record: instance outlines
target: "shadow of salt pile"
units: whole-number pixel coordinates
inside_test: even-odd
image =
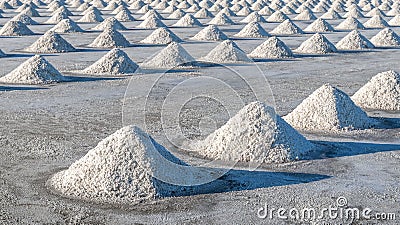
[[[33,87],[17,86],[0,86],[0,92],[7,91],[25,91],[38,90],[42,90],[47,89],[49,88],[37,87]]]
[[[87,82],[109,80],[117,80],[124,79],[124,77],[101,77],[77,76],[63,76],[67,79],[66,80],[62,82]]]
[[[395,129],[400,128],[400,118],[394,118],[376,117],[371,117],[379,122],[378,123],[378,124],[373,127],[376,129]]]

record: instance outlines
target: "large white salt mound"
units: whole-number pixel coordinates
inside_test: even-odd
[[[202,23],[198,20],[192,15],[190,14],[186,14],[173,25],[173,26],[178,27],[189,27],[202,26]]]
[[[289,19],[287,19],[276,27],[271,31],[272,34],[281,35],[287,35],[298,34],[302,34],[304,33],[303,30],[296,25]]]
[[[238,62],[242,61],[247,62],[251,61],[247,56],[237,45],[237,44],[230,40],[225,40],[218,45],[207,54],[203,59],[206,61],[217,63],[229,63]]]
[[[351,17],[348,17],[338,25],[336,27],[337,30],[350,30],[361,29],[365,29],[364,25],[355,18]]]
[[[377,34],[375,36],[371,38],[371,41],[375,46],[380,47],[396,47],[400,46],[400,38],[394,31],[389,28],[386,28],[382,30]]]
[[[141,43],[152,44],[168,44],[172,42],[182,42],[182,40],[171,31],[167,28],[162,27],[155,30],[147,37],[141,41],[140,40]]]
[[[362,109],[355,105],[349,96],[340,90],[328,84],[325,84],[312,93],[311,95],[304,100],[290,113],[286,116],[283,117],[285,121],[294,127],[303,130],[308,130],[331,131],[349,129],[364,129],[369,128],[376,124],[376,121],[368,117],[366,113]]]
[[[61,33],[69,33],[80,32],[84,32],[84,30],[77,24],[72,20],[70,19],[65,19],[61,21],[56,25],[52,28],[50,30],[54,32]]]
[[[141,64],[141,66],[145,67],[154,68],[163,68],[170,69],[179,66],[184,66],[183,64],[187,63],[191,63],[195,61],[195,59],[179,44],[175,42],[172,42],[165,48],[151,59]]]
[[[139,128],[134,126],[128,126],[122,128],[103,140],[83,157],[74,163],[67,169],[56,174],[49,179],[47,184],[56,191],[66,196],[91,201],[102,203],[120,203],[127,204],[136,203],[143,200],[154,199],[160,197],[174,196],[181,190],[177,187],[160,181],[156,178],[158,174],[165,174],[164,170],[168,170],[168,174],[170,178],[185,176],[189,176],[175,167],[171,168],[170,163],[186,166],[186,164],[181,161],[160,145],[151,137]]]
[[[119,32],[115,30],[110,28],[106,28],[89,46],[90,47],[106,48],[123,47],[128,47],[130,44],[128,40],[126,40],[124,36]]]
[[[49,83],[65,81],[67,79],[60,74],[58,70],[51,65],[48,61],[39,55],[35,55],[20,65],[15,69],[6,75],[0,78],[0,82],[6,83],[27,84],[45,84]]]
[[[152,29],[162,27],[166,27],[166,26],[161,20],[161,19],[156,16],[157,15],[152,14],[143,21],[137,26],[137,28],[150,29]]]
[[[54,53],[71,52],[76,51],[76,49],[60,35],[51,30],[50,30],[41,36],[41,37],[28,47],[23,50],[29,52],[42,53]]]
[[[23,23],[18,21],[11,21],[13,20],[9,21],[0,29],[0,36],[20,36],[31,35],[35,34]]]
[[[384,28],[389,26],[389,25],[381,16],[377,15],[375,15],[363,24],[366,28]]]
[[[369,109],[382,110],[396,111],[400,111],[400,76],[397,72],[393,71],[387,71],[385,72],[379,73],[373,77],[372,77],[370,81],[362,87],[352,96],[352,100],[358,105],[363,108]]]
[[[233,36],[240,37],[248,37],[255,38],[266,37],[270,36],[262,27],[258,22],[251,22],[249,23],[241,29],[242,30]]]
[[[123,51],[117,48],[111,50],[105,55],[100,59],[82,71],[83,73],[92,74],[110,74],[114,75],[123,74],[130,74],[135,72],[138,67],[138,65],[130,59],[128,55]]]
[[[335,46],[338,49],[351,50],[355,50],[370,49],[375,47],[371,42],[358,31],[357,30],[353,30],[338,42]]]
[[[335,52],[338,50],[336,48],[324,35],[317,33],[302,43],[295,51],[300,53],[313,54],[324,54],[328,53]]]
[[[119,30],[127,30],[127,28],[120,22],[115,18],[113,17],[109,17],[99,24],[93,28],[91,29],[96,30],[112,29]]]
[[[219,12],[221,13],[219,13],[209,22],[208,23],[208,24],[213,25],[231,25],[235,24],[226,14]]]
[[[399,14],[393,17],[388,23],[390,26],[400,26],[400,12]]]
[[[255,48],[249,55],[250,57],[255,58],[286,58],[294,56],[290,48],[283,42],[279,39],[274,36],[269,38],[264,42],[260,45]]]
[[[197,40],[212,41],[216,41],[225,40],[229,38],[216,26],[214,25],[209,25],[200,31],[193,37],[190,39]]]
[[[249,162],[256,162],[260,163],[267,162],[280,163],[303,158],[307,153],[313,149],[313,145],[294,129],[277,115],[275,113],[274,109],[260,102],[254,102],[249,104],[242,109],[224,125],[208,136],[205,140],[195,143],[191,148],[203,157],[214,160]]]
[[[323,19],[320,18],[316,20],[304,29],[304,31],[309,32],[325,32],[334,31],[334,28],[327,22]]]

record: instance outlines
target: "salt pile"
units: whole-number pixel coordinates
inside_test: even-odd
[[[270,36],[262,27],[258,22],[251,22],[241,29],[242,30],[233,36],[240,37],[246,37],[257,38],[266,37]]]
[[[392,30],[388,28],[386,28],[380,31],[380,32],[370,39],[373,44],[378,47],[396,47],[400,46],[400,37]]]
[[[79,27],[80,26],[73,21],[74,20],[69,19],[65,19],[61,21],[56,25],[52,28],[50,30],[57,33],[69,33],[80,32],[84,32],[84,30],[83,29]]]
[[[368,117],[366,113],[362,109],[355,105],[349,96],[340,90],[328,84],[326,84],[315,91],[290,113],[284,117],[284,120],[294,127],[303,130],[311,130],[330,131],[352,129],[364,129],[369,128],[376,124],[376,121]]]
[[[13,21],[18,21],[25,24],[26,25],[38,25],[38,23],[32,19],[32,18],[25,14],[19,14],[15,16],[10,20]]]
[[[130,204],[162,197],[175,196],[180,193],[182,188],[160,181],[156,177],[160,174],[165,174],[164,170],[168,170],[168,176],[172,178],[186,176],[181,170],[171,165],[178,165],[185,166],[187,165],[159,144],[151,137],[139,128],[135,126],[128,126],[122,128],[103,140],[83,157],[74,163],[66,170],[57,173],[48,180],[47,184],[55,190],[66,196],[72,197],[94,202],[115,204],[117,203]]]
[[[268,6],[267,5],[265,6],[258,12],[259,14],[265,16],[269,16],[271,15],[276,11],[274,10]]]
[[[57,12],[57,13],[50,17],[45,23],[46,24],[56,24],[60,22],[60,21],[64,19],[68,19],[69,18],[67,14],[62,12]]]
[[[179,9],[177,9],[172,13],[168,16],[168,19],[179,19],[183,17],[186,13],[181,9],[177,8]]]
[[[205,8],[200,9],[196,14],[195,12],[194,17],[199,19],[204,18],[212,18],[213,16],[214,15]]]
[[[400,110],[400,76],[397,72],[393,71],[387,71],[385,72],[379,73],[373,77],[370,81],[357,91],[352,97],[352,99],[355,103],[363,108],[379,110],[398,111]]]
[[[202,26],[202,23],[194,17],[194,16],[190,14],[187,14],[184,16],[176,22],[173,26],[178,27],[189,27]]]
[[[324,20],[320,18],[316,20],[304,29],[304,31],[309,32],[323,32],[334,31],[334,29],[329,23]]]
[[[388,23],[390,26],[400,26],[400,12],[399,14],[392,18]]]
[[[269,38],[264,42],[253,50],[249,55],[250,57],[255,58],[286,58],[294,56],[291,50],[286,44],[276,37],[275,38],[274,36]]]
[[[0,36],[17,36],[32,35],[34,34],[25,24],[18,21],[8,21],[0,30]]]
[[[214,25],[231,25],[235,23],[228,17],[228,16],[223,13],[219,13],[207,24]]]
[[[370,49],[375,47],[371,42],[358,31],[356,30],[354,30],[352,31],[342,39],[335,45],[337,49],[351,50],[355,50]]]
[[[106,48],[123,47],[127,47],[131,44],[125,38],[122,34],[115,30],[110,28],[107,28],[88,46],[91,47]]]
[[[365,15],[368,17],[372,17],[377,15],[382,16],[386,16],[379,8],[375,8],[371,10]]]
[[[148,17],[152,17],[154,16],[161,20],[164,18],[156,11],[154,10],[149,10],[146,14],[139,18],[142,20],[144,20],[148,18]]]
[[[56,69],[45,59],[39,55],[35,55],[20,65],[15,69],[6,75],[0,78],[0,82],[6,83],[25,84],[45,84],[49,83],[65,81],[65,77],[60,74],[57,69]]]
[[[324,54],[328,53],[335,52],[338,50],[336,48],[324,35],[317,33],[302,43],[295,51],[300,53],[313,54]]]
[[[275,11],[267,20],[267,22],[282,22],[288,19],[289,19],[287,15],[286,15],[280,11]]]
[[[217,63],[229,63],[240,62],[242,61],[247,62],[251,61],[247,56],[237,45],[237,44],[230,40],[225,40],[213,49],[203,58],[205,61]]]
[[[212,41],[216,41],[225,40],[229,38],[216,26],[214,25],[210,25],[206,27],[199,32],[193,37],[191,39],[195,40]]]
[[[310,11],[312,10],[306,9],[295,17],[294,20],[305,20],[303,21],[314,20],[318,18]]]
[[[243,23],[258,22],[266,22],[266,20],[256,12],[252,12],[252,13],[247,16],[247,17],[240,21]]]
[[[22,13],[32,17],[40,17],[40,16],[39,12],[35,9],[31,7],[29,7],[20,12]]]
[[[273,34],[280,35],[286,35],[299,34],[303,34],[304,32],[296,25],[289,19],[286,20],[280,24],[270,32]]]
[[[249,7],[245,6],[235,14],[238,16],[247,16],[251,14],[253,12]]]
[[[122,10],[113,17],[115,18],[119,21],[124,22],[128,22],[136,20],[134,18],[128,10],[124,9],[125,10]]]
[[[336,29],[341,30],[350,30],[361,29],[365,29],[364,25],[355,18],[351,17],[348,17],[338,25],[337,24]]]
[[[384,28],[389,26],[387,22],[380,16],[379,15],[375,15],[363,24],[366,28]]]
[[[104,20],[100,13],[93,8],[89,8],[88,10],[84,12],[84,14],[81,19],[78,20],[78,22],[88,23],[92,23],[101,22]]]
[[[156,68],[163,68],[170,69],[179,66],[183,66],[183,64],[191,63],[195,61],[195,59],[179,44],[175,42],[173,42],[170,44],[160,52],[151,59],[143,63],[141,66],[145,67]]]
[[[156,15],[152,14],[143,21],[137,26],[137,28],[150,29],[152,29],[162,27],[166,27],[166,26]]]
[[[152,44],[168,44],[172,42],[182,42],[182,40],[171,31],[167,28],[162,27],[155,30],[147,37],[144,40],[140,41],[141,43]]]
[[[82,71],[83,73],[90,74],[111,74],[113,75],[134,73],[138,67],[138,65],[130,59],[128,55],[123,51],[117,48],[110,51],[100,59],[93,64]]]
[[[51,31],[48,31],[43,35],[36,41],[28,47],[23,50],[29,52],[42,53],[53,53],[72,52],[77,50],[74,47],[58,34],[50,30]]]
[[[260,102],[254,102],[249,104],[242,109],[224,125],[211,134],[204,140],[197,143],[192,147],[198,154],[206,158],[214,160],[249,162],[268,163],[281,163],[304,158],[307,153],[313,149],[313,145],[282,119],[276,115],[274,109]]]
[[[324,19],[342,19],[342,18],[339,13],[332,9],[329,9],[329,10],[319,18]]]
[[[120,22],[115,18],[113,17],[109,17],[99,24],[92,29],[95,30],[103,30],[107,29],[122,30],[127,30],[127,28]]]
[[[349,17],[358,18],[364,18],[364,16],[358,9],[354,8],[353,8],[344,15],[345,18]]]

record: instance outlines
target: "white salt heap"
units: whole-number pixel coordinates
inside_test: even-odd
[[[28,47],[23,50],[29,52],[42,53],[53,53],[72,52],[77,50],[68,42],[58,34],[50,30],[41,36],[41,37]]]
[[[187,63],[191,63],[195,61],[195,59],[179,44],[175,42],[173,42],[170,44],[160,52],[151,59],[140,65],[144,67],[155,68],[162,68],[171,69],[178,66],[184,66],[183,64]]]
[[[366,113],[362,109],[355,105],[349,96],[340,90],[328,84],[325,84],[312,93],[311,95],[304,100],[290,113],[282,118],[295,128],[302,130],[321,131],[332,131],[352,129],[364,129],[369,128],[375,125],[376,121],[368,117]]]
[[[162,22],[160,18],[153,14],[152,14],[143,21],[137,26],[137,28],[150,29],[152,29],[162,27],[166,27],[166,25]]]
[[[337,12],[333,9],[329,9],[329,10],[319,18],[324,19],[342,19],[342,18],[338,12]]]
[[[9,21],[0,29],[0,36],[20,36],[31,35],[35,34],[23,23],[18,21],[11,21],[13,20]]]
[[[282,22],[288,19],[289,19],[287,15],[286,15],[280,11],[275,11],[267,20],[267,22]]]
[[[337,24],[336,29],[341,30],[350,30],[361,29],[365,29],[364,25],[355,18],[351,17],[348,17],[338,25]]]
[[[303,30],[302,30],[289,19],[287,19],[271,31],[272,34],[281,35],[287,35],[298,34],[302,34],[304,33]]]
[[[45,22],[43,23],[48,24],[56,24],[60,22],[60,21],[64,19],[68,19],[69,18],[67,13],[66,12],[58,11],[53,15]]]
[[[358,18],[364,18],[364,15],[360,12],[361,11],[355,8],[353,8],[344,15],[345,18],[349,17]]]
[[[400,26],[400,12],[399,14],[393,17],[388,23],[390,26]]]
[[[396,111],[400,111],[400,76],[397,72],[393,71],[388,71],[379,73],[373,77],[369,82],[362,87],[352,96],[352,100],[358,105],[363,108],[370,109],[381,110]]]
[[[179,19],[183,17],[186,13],[181,9],[177,9],[166,18],[171,19]]]
[[[87,23],[91,23],[102,22],[104,20],[100,13],[92,8],[92,9],[89,8],[82,17],[82,18],[77,21],[80,22]]]
[[[389,28],[386,28],[380,31],[380,32],[370,39],[373,44],[378,47],[396,47],[400,46],[400,38],[394,31]]]
[[[115,30],[110,28],[103,30],[103,32],[88,46],[91,47],[106,48],[123,47],[127,47],[131,44],[125,38],[122,34]]]
[[[366,28],[384,28],[389,26],[387,22],[380,16],[379,15],[375,15],[363,24]]]
[[[200,9],[196,14],[195,12],[194,17],[199,19],[204,18],[209,18],[213,17],[213,14],[206,9],[207,8],[204,8]]]
[[[247,16],[247,17],[240,21],[240,22],[244,23],[257,22],[263,22],[263,23],[267,21],[260,15],[256,12],[252,12],[252,13]]]
[[[115,18],[113,17],[109,17],[99,24],[92,29],[95,30],[103,30],[107,29],[122,30],[127,30],[127,28],[120,22]]]
[[[49,83],[65,81],[67,79],[61,75],[58,70],[51,65],[48,61],[39,55],[35,55],[20,65],[15,69],[6,75],[0,78],[0,82],[6,83],[25,84],[45,84]]]
[[[304,11],[297,15],[294,19],[295,20],[305,20],[303,21],[314,20],[318,18],[313,14],[311,10],[307,9],[304,10]]]
[[[69,33],[80,32],[84,32],[84,30],[77,24],[72,20],[70,19],[65,19],[61,21],[56,25],[52,28],[50,30],[54,32],[61,33]]]
[[[334,31],[334,28],[327,22],[323,19],[320,18],[316,20],[304,29],[304,31],[309,32],[325,32]]]
[[[172,42],[182,42],[182,40],[171,31],[167,28],[162,27],[155,30],[147,37],[141,41],[140,40],[141,43],[152,44],[168,44]]]
[[[230,40],[225,40],[218,45],[213,49],[203,58],[205,61],[217,63],[229,63],[238,62],[242,61],[247,62],[251,61],[247,56],[237,45],[237,44]]]
[[[138,65],[130,59],[128,55],[123,51],[117,48],[114,48],[105,55],[100,59],[93,64],[82,71],[83,73],[90,74],[110,74],[114,75],[123,74],[130,74],[135,72],[138,67]]]
[[[178,27],[189,27],[202,26],[202,23],[198,20],[192,15],[190,14],[186,14],[173,25],[173,26]]]
[[[220,12],[221,13],[219,13],[209,22],[208,23],[208,24],[213,25],[231,25],[235,23],[225,14]]]
[[[300,53],[313,54],[325,54],[338,51],[337,50],[336,48],[324,35],[317,33],[302,43],[295,51]]]
[[[233,36],[240,37],[246,37],[257,38],[266,37],[270,36],[262,27],[258,22],[251,22],[241,29],[242,30]]]
[[[122,10],[113,17],[115,18],[119,21],[124,22],[134,21],[135,20],[131,13],[127,10],[126,9]]]
[[[335,45],[337,49],[351,50],[355,50],[370,49],[375,47],[371,42],[358,31],[357,30],[353,30],[343,38]]]
[[[18,21],[23,23],[27,25],[38,25],[38,23],[32,19],[32,18],[25,14],[19,14],[15,16],[10,20],[14,21]]]
[[[59,172],[50,178],[47,183],[50,187],[66,196],[101,203],[109,203],[114,204],[119,203],[128,204],[137,203],[144,200],[152,200],[156,198],[174,196],[179,195],[181,188],[160,181],[156,178],[159,174],[166,175],[164,170],[168,171],[168,175],[171,179],[190,175],[184,174],[184,170],[172,166],[177,164],[183,166],[187,165],[177,158],[159,144],[151,137],[139,128],[135,126],[126,126],[116,132],[103,140],[83,157],[74,163],[66,170]],[[193,179],[189,177],[186,179]]]
[[[204,140],[194,144],[191,148],[202,156],[209,159],[214,160],[267,163],[281,163],[303,158],[314,146],[275,113],[274,109],[260,102],[254,102],[249,104],[242,109],[224,125],[211,134]]]
[[[190,38],[194,40],[212,41],[216,41],[225,40],[229,38],[216,26],[214,25],[210,25],[199,31],[194,37]]]
[[[274,36],[269,38],[264,42],[260,45],[255,48],[249,55],[250,57],[255,58],[286,58],[294,56],[290,48],[283,42],[279,39]]]

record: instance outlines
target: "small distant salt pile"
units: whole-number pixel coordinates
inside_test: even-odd
[[[349,17],[358,18],[364,18],[364,16],[358,9],[354,8],[353,8],[344,15],[345,18]]]
[[[274,10],[268,6],[264,6],[258,13],[261,15],[265,16],[269,16],[273,14],[275,11],[276,10]]]
[[[205,61],[217,63],[229,63],[240,62],[242,61],[247,62],[251,61],[247,56],[237,45],[237,44],[230,40],[225,40],[213,49],[204,57],[203,58]]]
[[[84,12],[84,14],[81,19],[78,20],[78,22],[88,23],[92,23],[101,22],[104,20],[100,13],[92,8],[90,8]]]
[[[4,1],[0,1],[0,9],[5,9],[3,10],[8,9],[12,9],[13,8],[7,1],[3,0]]]
[[[208,21],[208,24],[213,25],[233,25],[234,23],[226,14],[222,13],[218,13],[209,23]]]
[[[26,25],[36,25],[39,23],[35,21],[32,18],[25,14],[19,14],[15,16],[10,20],[14,21],[18,21],[24,23]]]
[[[160,18],[153,14],[152,14],[143,21],[137,26],[137,28],[150,29],[152,29],[162,27],[166,27],[166,25],[162,22]]]
[[[351,50],[355,50],[370,49],[375,47],[371,42],[358,31],[356,30],[354,30],[352,31],[342,39],[335,45],[337,49]]]
[[[398,6],[393,8],[385,14],[388,16],[396,16],[400,15],[400,7],[399,8]]]
[[[39,55],[35,55],[20,65],[15,69],[8,74],[0,78],[0,82],[6,83],[27,84],[45,84],[49,83],[65,81],[67,79],[60,74],[58,70],[53,67],[46,59]]]
[[[282,22],[286,20],[287,19],[289,19],[287,15],[286,15],[280,11],[275,11],[268,19],[267,17],[267,22]]]
[[[123,22],[128,22],[136,20],[134,18],[130,12],[130,11],[124,9],[124,10],[121,11],[114,16],[118,21]]]
[[[282,118],[295,128],[302,130],[325,131],[331,131],[351,129],[364,129],[369,128],[375,125],[376,121],[368,117],[366,113],[362,109],[355,105],[349,96],[340,90],[328,84],[326,84],[315,91],[290,113]]]
[[[183,66],[183,64],[190,63],[194,62],[195,60],[181,45],[175,42],[172,42],[165,48],[151,59],[140,65],[144,67],[155,68],[163,68],[170,69],[179,66]]]
[[[287,15],[297,14],[296,13],[288,4],[286,5],[281,9],[279,10],[282,12],[286,14]]]
[[[18,21],[11,21],[13,20],[9,21],[0,29],[0,36],[20,36],[31,35],[35,34],[23,23]]]
[[[386,16],[379,8],[375,8],[371,10],[365,15],[368,17],[372,17],[378,15],[383,17]]]
[[[90,4],[89,4],[85,2],[86,3],[82,3],[76,10],[76,11],[80,11],[81,12],[87,10],[89,7],[90,9]]]
[[[160,20],[164,19],[163,18],[157,11],[153,10],[149,10],[146,14],[141,17],[140,16],[140,20],[144,20],[148,18],[148,17],[152,17],[154,16],[158,18]]]
[[[400,38],[394,31],[389,28],[386,28],[380,31],[380,32],[370,39],[373,44],[378,47],[396,47],[400,46]]]
[[[184,16],[176,22],[173,26],[178,27],[189,27],[202,26],[202,23],[194,17],[194,16],[190,14],[187,14]]]
[[[400,12],[399,14],[392,18],[388,23],[390,26],[400,26]]]
[[[350,30],[361,29],[365,29],[364,25],[355,18],[351,17],[348,17],[338,25],[337,24],[336,29],[341,30]]]
[[[124,11],[128,13],[130,13],[130,11],[122,4],[120,4],[115,10],[110,13],[110,14],[115,15],[119,13],[120,12]]]
[[[72,12],[70,10],[69,11],[67,7],[63,6],[60,7],[52,13],[50,15],[60,14],[64,14],[68,16],[73,16]]]
[[[234,12],[227,7],[223,8],[219,13],[223,13],[229,17],[233,16],[232,17],[238,16],[234,13]]]
[[[129,9],[139,10],[141,8],[146,5],[142,0],[135,0],[137,1],[133,1],[129,7]]]
[[[295,17],[294,20],[305,20],[303,21],[314,20],[318,18],[313,14],[311,10],[307,9],[306,9]]]
[[[168,16],[168,19],[179,19],[183,17],[186,13],[181,9],[177,8],[179,9],[177,9],[172,13]]]
[[[241,29],[242,30],[233,36],[240,37],[248,37],[255,38],[266,37],[270,36],[262,27],[258,22],[251,22]]]
[[[120,22],[115,18],[113,17],[109,17],[99,24],[93,28],[91,29],[96,30],[103,30],[107,29],[122,30],[127,30],[127,28]]]
[[[72,20],[70,19],[65,19],[61,21],[56,25],[52,28],[50,30],[57,33],[71,33],[80,32],[84,32],[84,30],[77,24]]]
[[[212,41],[216,41],[225,40],[229,38],[216,26],[214,25],[210,25],[206,27],[199,32],[193,37],[191,39],[195,40]]]
[[[94,0],[90,2],[90,4],[97,8],[103,8],[107,6],[107,3],[105,1],[101,0]]]
[[[281,35],[287,35],[298,34],[302,34],[304,33],[303,30],[296,25],[289,19],[287,19],[271,31],[272,34]]]
[[[53,31],[49,30],[44,34],[41,37],[28,47],[24,49],[24,51],[38,53],[56,53],[69,52],[73,52],[77,50],[68,42],[58,34]]]
[[[304,29],[304,31],[309,32],[327,32],[334,31],[334,28],[326,21],[320,18],[316,20]]]
[[[192,147],[193,150],[203,157],[214,160],[249,162],[268,163],[281,163],[304,158],[303,157],[315,147],[280,117],[276,115],[274,109],[260,102],[252,102],[242,109],[224,125],[208,136],[205,140],[195,143]]]
[[[366,28],[384,28],[389,26],[389,25],[381,16],[377,15],[375,15],[363,24]]]
[[[40,17],[40,15],[38,11],[32,7],[29,7],[20,12],[22,13],[32,17]]]
[[[131,44],[125,38],[122,34],[115,30],[110,28],[106,28],[89,46],[89,47],[106,48],[123,47],[127,47]]]
[[[323,19],[342,19],[341,15],[333,9],[330,9],[319,18]]]
[[[111,11],[116,9],[119,5],[114,1],[110,1],[107,5],[107,6],[102,9],[106,11]]]
[[[199,19],[206,18],[212,18],[213,16],[213,14],[205,8],[200,9],[196,14],[195,12],[194,17]]]
[[[266,22],[266,20],[256,12],[253,12],[250,14],[242,20],[240,22],[244,23],[257,22],[264,22],[262,23]]]
[[[293,56],[293,54],[290,48],[283,42],[279,39],[274,36],[269,38],[264,42],[260,45],[255,48],[249,55],[250,57],[255,58],[276,58],[274,59],[281,58],[288,58]]]
[[[235,14],[238,16],[247,16],[249,15],[254,11],[250,9],[250,8],[246,6],[244,7]]]
[[[82,71],[83,73],[90,74],[110,74],[114,75],[123,74],[130,74],[135,72],[138,67],[138,65],[130,59],[128,55],[123,51],[117,48],[114,48],[105,55],[100,59],[93,64]]]
[[[152,44],[168,44],[172,42],[182,42],[182,40],[171,31],[167,28],[162,27],[155,30],[147,37],[141,41],[140,40],[141,43]]]
[[[127,126],[122,128],[100,142],[96,147],[92,149],[83,157],[71,165],[68,169],[57,173],[50,178],[47,183],[51,188],[65,196],[76,198],[97,203],[126,204],[138,203],[144,200],[153,200],[157,198],[175,196],[183,191],[181,187],[172,185],[161,181],[155,178],[168,173],[168,177],[173,179],[184,176],[188,179],[194,179],[183,172],[185,171],[173,165],[188,166],[183,162],[174,156],[166,149],[156,142],[153,138],[136,126]]]
[[[397,72],[393,71],[388,71],[379,73],[373,77],[370,81],[361,88],[352,96],[352,100],[358,105],[363,108],[370,109],[381,110],[396,111],[400,111],[400,76]]]
[[[311,54],[325,54],[335,52],[338,50],[336,48],[324,35],[317,33],[302,43],[295,51],[300,53]]]
[[[63,20],[63,19],[67,19],[69,18],[67,14],[68,13],[65,13],[60,11],[58,12],[52,16],[46,21],[45,20],[45,24],[56,24]]]

